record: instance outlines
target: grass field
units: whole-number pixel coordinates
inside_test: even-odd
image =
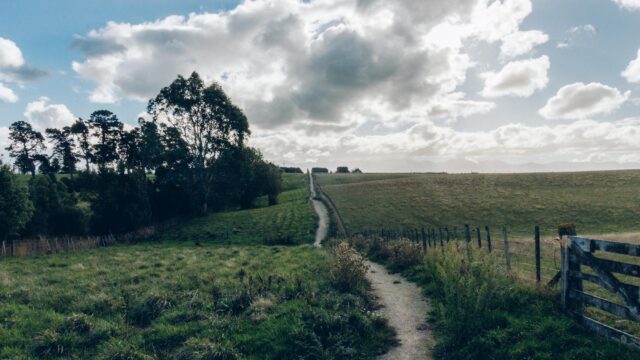
[[[282,359],[306,356],[313,358],[339,358],[347,353],[358,354],[357,358],[370,358],[388,347],[392,337],[383,321],[367,313],[371,305],[361,294],[340,293],[328,281],[330,259],[325,251],[309,247],[233,247],[154,244],[116,247],[42,257],[9,259],[0,263],[0,358],[34,359],[39,358],[166,359],[233,359],[237,358]]]
[[[640,228],[640,171],[610,171],[604,172],[509,174],[433,174],[417,175],[409,174],[317,175],[319,183],[337,206],[350,233],[382,228],[390,229],[407,228],[458,226],[458,232],[463,224],[488,225],[495,229],[507,224],[513,236],[532,235],[534,225],[539,224],[544,234],[550,235],[555,234],[559,223],[575,223],[579,233],[608,233],[636,231]]]
[[[183,225],[165,233],[161,240],[169,242],[176,240],[210,243],[242,245],[259,244],[299,244],[312,243],[316,226],[316,216],[308,199],[309,195],[306,174],[283,174],[283,192],[278,196],[279,204],[272,206],[264,206],[253,209],[221,212],[192,220]]]

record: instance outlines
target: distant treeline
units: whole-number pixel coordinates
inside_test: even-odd
[[[107,110],[94,111],[87,120],[80,118],[68,127],[46,129],[44,136],[25,121],[11,123],[9,136],[11,143],[7,148],[14,166],[23,176],[15,175],[9,166],[0,163],[0,240],[39,235],[72,235],[120,233],[172,218],[190,216],[228,208],[253,206],[259,197],[266,196],[270,204],[275,204],[281,188],[280,169],[262,158],[260,152],[244,144],[250,133],[247,118],[231,101],[218,84],[206,85],[195,71],[189,78],[179,77],[148,103],[149,120],[139,118],[137,127],[127,130],[116,115]]]

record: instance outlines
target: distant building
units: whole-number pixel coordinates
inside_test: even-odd
[[[358,168],[357,168],[353,170],[352,173],[357,174],[362,174],[363,172]]]
[[[280,171],[284,173],[303,173],[302,169],[298,167],[280,167]]]

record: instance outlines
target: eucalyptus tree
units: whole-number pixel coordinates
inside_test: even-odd
[[[223,152],[233,146],[243,146],[244,141],[249,132],[249,128],[247,118],[239,108],[233,104],[224,92],[220,85],[214,83],[205,87],[204,80],[194,71],[188,79],[180,76],[168,86],[162,89],[157,96],[149,101],[147,110],[153,117],[155,121],[166,121],[177,130],[188,147],[193,174],[194,190],[194,198],[198,203],[201,212],[207,212],[209,196],[211,191],[211,179],[209,174],[206,170],[209,166],[213,165]]]

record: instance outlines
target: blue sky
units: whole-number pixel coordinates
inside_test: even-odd
[[[73,116],[87,117],[92,111],[104,108],[114,111],[124,122],[134,125],[148,98],[178,75],[197,70],[208,81],[218,81],[247,114],[254,130],[252,142],[272,161],[304,166],[349,164],[369,169],[385,171],[515,171],[573,169],[631,168],[640,167],[640,81],[633,78],[640,70],[640,0],[435,0],[423,3],[409,1],[355,0],[169,1],[24,1],[0,1],[0,37],[16,45],[25,61],[18,69],[47,72],[36,79],[21,78],[3,68],[0,55],[0,85],[6,88],[3,102],[0,87],[0,138],[11,122],[26,119],[41,127],[67,123]],[[530,41],[508,39],[536,39],[522,49],[517,46]],[[637,70],[631,65],[638,58]]]

